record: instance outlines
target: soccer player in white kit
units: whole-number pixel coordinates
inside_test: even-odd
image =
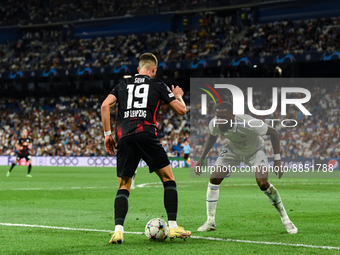
[[[226,171],[231,167],[235,167],[242,161],[255,170],[255,176],[258,186],[264,193],[275,208],[280,216],[283,224],[289,234],[296,234],[298,230],[289,218],[281,200],[278,190],[273,185],[268,182],[268,161],[262,135],[270,135],[270,137],[274,152],[274,168],[281,170],[275,172],[281,178],[283,173],[280,155],[280,141],[278,131],[263,122],[248,115],[233,115],[232,105],[227,102],[222,102],[222,105],[216,107],[216,117],[211,120],[209,124],[210,133],[201,156],[195,167],[195,171],[197,175],[201,175],[204,159],[217,140],[219,134],[230,141],[223,147],[222,151],[217,159],[214,167],[215,171],[210,175],[210,181],[208,185],[206,205],[207,209],[207,221],[196,231],[208,231],[216,229],[215,216],[217,203],[219,195],[219,188],[223,179],[230,176],[230,171]]]

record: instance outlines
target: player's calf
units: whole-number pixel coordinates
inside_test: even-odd
[[[287,213],[284,207],[279,193],[277,189],[271,184],[268,185],[270,185],[268,189],[263,191],[272,205],[274,206],[281,218],[281,220],[284,226],[289,234],[294,234],[298,232],[298,230],[289,218]]]
[[[175,223],[177,218],[178,204],[178,196],[176,182],[171,180],[172,181],[167,181],[163,183],[164,191],[164,204],[167,214],[170,228],[175,228],[177,227],[177,223]]]
[[[27,175],[31,175],[30,174],[32,168],[32,165],[30,163],[28,166],[28,170]]]
[[[218,184],[213,184],[212,181],[214,182],[221,183],[221,179],[214,180],[213,178],[210,178],[210,181],[208,185],[206,199],[207,217],[207,221],[200,227],[199,227],[197,231],[206,231],[215,230],[216,228],[215,218],[217,203],[219,196],[219,189],[220,185]]]
[[[119,189],[116,196],[115,201],[114,208],[115,206],[115,231],[111,233],[113,234],[109,243],[117,243],[119,244],[123,242],[123,236],[124,230],[123,226],[127,212],[128,212],[128,203],[129,191],[125,189]]]

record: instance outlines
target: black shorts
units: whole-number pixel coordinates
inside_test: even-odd
[[[131,135],[126,136],[120,139],[118,143],[117,150],[117,177],[126,176],[132,177],[133,176],[140,161],[142,159],[146,162],[149,167],[149,172],[151,173],[164,167],[170,164],[170,162],[165,151],[161,145],[159,140],[156,135],[151,133],[146,132],[142,132]]]
[[[186,160],[189,158],[189,154],[184,154],[184,155],[183,159]]]
[[[20,154],[20,152],[17,156],[16,160],[20,160],[20,159],[24,158],[27,160],[25,161],[31,160],[31,155],[29,154]]]

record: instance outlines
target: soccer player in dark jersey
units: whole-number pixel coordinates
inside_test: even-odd
[[[104,101],[101,108],[101,114],[105,138],[105,148],[112,156],[115,154],[116,144],[111,134],[110,115],[110,108],[114,106],[118,103],[118,115],[116,127],[117,149],[117,173],[119,186],[114,205],[115,223],[115,228],[110,243],[122,243],[124,230],[123,225],[128,209],[128,199],[130,192],[132,178],[141,159],[142,159],[148,164],[150,173],[154,172],[158,175],[164,186],[164,205],[167,213],[169,226],[169,239],[185,238],[191,235],[191,231],[186,231],[182,227],[178,226],[176,221],[178,204],[178,198],[176,184],[172,171],[169,160],[157,136],[157,131],[158,125],[156,121],[159,106],[162,100],[171,107],[175,112],[182,115],[186,114],[186,106],[182,98],[183,92],[181,88],[172,86],[172,90],[162,81],[154,78],[156,74],[158,62],[156,57],[150,53],[144,53],[140,58],[138,70],[139,74],[132,78],[127,79],[116,85],[112,91]]]
[[[31,159],[30,150],[31,150],[33,146],[32,143],[32,139],[28,137],[28,133],[27,130],[23,130],[22,135],[22,137],[19,137],[15,145],[16,148],[19,152],[16,159],[14,163],[12,163],[11,167],[7,173],[6,176],[9,177],[11,172],[14,167],[19,161],[20,159],[25,158],[28,163],[28,172],[26,176],[27,177],[32,177],[32,175],[30,174],[32,166],[31,165]]]

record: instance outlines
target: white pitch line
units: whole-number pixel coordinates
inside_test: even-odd
[[[301,185],[339,185],[340,183],[300,183],[296,182],[298,183],[277,183],[274,185],[280,186],[282,185],[283,186],[298,185],[296,184]],[[257,184],[255,183],[251,184],[226,184],[221,186],[257,186]]]
[[[191,236],[191,238],[198,239],[212,240],[217,241],[236,242],[244,243],[259,244],[278,245],[287,246],[302,247],[309,248],[330,249],[340,250],[340,247],[326,246],[320,246],[304,244],[291,244],[276,242],[255,241],[247,240],[231,239],[227,239],[210,237]]]
[[[155,187],[163,187],[163,186],[161,182],[153,182],[151,183],[144,183],[136,185],[136,187],[142,188],[146,186],[153,185],[160,185]],[[202,183],[205,181],[176,181],[176,183],[197,183],[202,182]],[[179,185],[182,186],[184,185]],[[154,187],[156,186],[151,186]]]
[[[28,188],[6,189],[0,189],[0,191],[31,191],[38,190],[36,191],[45,190],[67,190],[88,189],[106,189],[117,188],[117,186],[112,186],[108,187],[65,187],[43,188]],[[293,182],[291,183],[276,183],[275,185],[279,186],[282,185],[282,186],[299,185],[340,185],[340,183],[314,183],[302,182],[304,183],[298,182]],[[160,188],[164,186],[159,182],[153,182],[151,183],[144,183],[136,185],[136,187],[141,188],[147,187]],[[235,184],[223,184],[220,186],[257,186],[257,184],[255,183],[247,183],[243,184],[241,183],[237,183]],[[179,181],[176,183],[195,183],[200,182],[202,181]],[[184,187],[184,185],[180,185],[178,186]]]
[[[303,244],[294,244],[277,242],[255,241],[247,240],[231,239],[227,239],[211,237],[191,236],[191,238],[196,239],[200,239],[216,241],[233,242],[245,243],[256,244],[264,244],[271,245],[290,246],[296,247],[313,248],[322,249],[335,250],[340,250],[340,247],[328,246],[322,246]],[[60,227],[54,226],[36,225],[22,224],[4,223],[0,223],[0,225],[7,226],[22,227],[43,228],[50,229],[67,230],[78,231],[99,232],[112,232],[112,230],[87,229],[79,228]],[[137,234],[141,235],[145,233],[142,232],[125,232],[123,233],[132,234]]]
[[[36,191],[45,190],[68,190],[87,189],[104,189],[117,188],[117,186],[112,186],[108,187],[61,187],[43,188],[26,188],[8,189],[0,189],[0,191],[33,191],[38,190]],[[158,186],[151,186],[154,187],[163,187],[161,183],[162,182],[155,182],[151,183],[145,183],[137,185],[135,186],[141,188],[150,185],[160,185]],[[176,183],[186,183],[190,182],[191,183],[195,182],[195,183],[199,181],[179,181]]]
[[[152,182],[154,183],[144,183],[136,185],[136,187],[141,188],[148,187],[146,186],[159,187],[164,187],[157,182]],[[298,182],[294,183],[278,183],[274,185],[280,186],[281,185],[285,186],[296,185],[316,185],[316,183],[303,183]],[[223,184],[220,186],[257,186],[257,184],[255,183],[249,183],[241,184],[243,183],[238,183],[236,184]],[[317,185],[340,185],[340,183],[317,183]],[[183,182],[186,183],[190,183],[189,181],[187,182]],[[183,184],[178,186],[182,186],[183,188]],[[181,182],[176,182],[179,183]]]
[[[110,186],[112,187],[63,187],[45,188],[26,188],[8,189],[0,189],[0,191],[19,191],[23,190],[24,191],[28,191],[33,190],[31,191],[38,190],[70,190],[87,189],[101,189],[118,188],[114,186]]]
[[[5,223],[0,223],[0,225],[6,226],[23,227],[40,228],[54,229],[67,230],[81,231],[102,232],[112,232],[112,230],[107,230],[89,229],[76,228],[62,227],[53,226],[37,225],[21,224]]]

